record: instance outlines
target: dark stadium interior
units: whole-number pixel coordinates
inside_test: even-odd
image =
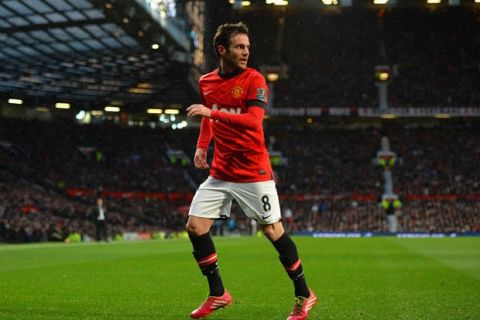
[[[377,90],[373,80],[373,70],[376,65],[387,64],[393,66],[394,79],[389,87],[391,107],[478,106],[480,101],[479,72],[480,41],[479,36],[478,13],[467,7],[445,7],[436,9],[408,6],[385,10],[373,10],[369,8],[345,8],[339,11],[324,12],[308,9],[279,12],[268,10],[239,13],[238,18],[251,26],[254,46],[252,52],[256,65],[285,64],[289,66],[289,77],[275,84],[275,106],[289,107],[294,106],[323,107],[364,107],[377,105]]]
[[[97,195],[106,196],[111,237],[126,232],[165,232],[167,236],[184,230],[190,201],[197,187],[209,172],[196,170],[192,163],[198,132],[198,121],[186,119],[184,108],[197,100],[197,77],[215,66],[209,39],[219,23],[242,20],[250,27],[252,44],[251,65],[263,71],[286,69],[278,80],[270,83],[273,99],[268,111],[282,113],[265,118],[265,136],[268,150],[281,156],[274,168],[283,212],[292,211],[293,219],[284,219],[288,232],[388,232],[386,215],[378,200],[383,194],[383,168],[375,161],[382,137],[387,137],[398,158],[392,170],[394,190],[403,202],[398,214],[399,232],[456,233],[480,232],[480,4],[464,0],[457,6],[442,4],[437,7],[400,0],[393,6],[375,6],[359,0],[349,7],[304,6],[302,1],[291,1],[292,6],[276,8],[255,0],[247,9],[226,1],[176,1],[176,12],[163,25],[148,13],[141,1],[58,0],[0,1],[0,242],[64,241],[73,232],[93,238],[95,227],[91,217]],[[388,109],[374,117],[360,116],[359,108],[379,109],[379,90],[374,68],[380,65],[390,66],[387,104],[396,110],[420,110],[406,117],[390,114]],[[235,233],[249,234],[250,222],[234,206]],[[116,113],[106,112],[104,106],[116,106],[122,110]],[[57,102],[70,103],[69,110],[54,107]],[[348,115],[333,115],[327,111],[336,108]],[[147,113],[147,108],[161,108],[160,114]],[[20,106],[9,99],[22,99]],[[319,110],[317,114],[309,115],[309,110]]]

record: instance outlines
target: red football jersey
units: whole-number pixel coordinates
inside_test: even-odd
[[[214,143],[214,156],[210,171],[210,176],[224,181],[239,182],[255,182],[272,180],[273,176],[268,151],[265,145],[263,126],[264,107],[267,103],[268,95],[268,88],[264,77],[255,69],[249,68],[237,74],[229,76],[220,75],[217,69],[201,77],[199,81],[200,92],[204,104],[212,110],[211,119],[203,117],[197,147],[206,150],[213,137]]]

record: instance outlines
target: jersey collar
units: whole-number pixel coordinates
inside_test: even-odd
[[[224,73],[222,72],[220,67],[218,67],[218,75],[223,79],[227,79],[232,78],[244,72],[246,69],[243,70],[241,69],[238,70],[230,73]]]

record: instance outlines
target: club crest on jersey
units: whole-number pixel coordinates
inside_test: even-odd
[[[244,90],[243,87],[239,86],[234,86],[232,89],[232,94],[235,99],[237,99],[241,97],[242,95]]]
[[[261,101],[265,103],[266,103],[266,98],[267,94],[266,93],[266,89],[264,88],[257,88],[257,100]]]

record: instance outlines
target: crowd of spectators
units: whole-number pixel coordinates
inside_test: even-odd
[[[477,167],[480,157],[480,131],[475,124],[462,122],[438,127],[425,127],[409,125],[343,129],[325,129],[313,124],[293,124],[271,127],[268,131],[271,150],[279,150],[289,163],[276,168],[279,193],[292,196],[302,194],[313,196],[321,196],[329,200],[315,201],[295,201],[284,204],[293,215],[292,231],[307,230],[342,231],[387,231],[385,212],[379,205],[376,197],[363,201],[351,200],[356,195],[381,195],[384,190],[384,169],[378,164],[376,156],[381,147],[381,137],[388,137],[391,149],[397,154],[397,160],[392,172],[395,192],[404,200],[416,195],[425,198],[413,201],[403,200],[404,204],[399,212],[399,231],[424,232],[464,232],[480,230],[480,201],[480,171]],[[448,195],[456,195],[456,199],[444,200]],[[472,195],[477,197],[475,201],[467,199]]]
[[[82,199],[70,198],[58,192],[50,191],[39,185],[24,181],[18,181],[13,177],[2,172],[0,183],[0,242],[16,242],[64,241],[73,233],[79,233],[86,239],[95,239],[95,198],[86,198]],[[172,203],[165,201],[156,201],[148,199],[106,199],[107,204],[108,238],[112,239],[126,232],[155,232],[162,231],[167,236],[182,229],[185,223],[185,211],[179,203]]]
[[[384,191],[384,173],[376,158],[381,146],[380,140],[384,136],[388,137],[392,149],[397,155],[397,162],[392,171],[396,193],[405,198],[411,195],[439,196],[446,195],[480,195],[480,170],[475,166],[480,160],[480,147],[477,142],[480,137],[480,132],[475,124],[466,122],[436,127],[425,127],[408,124],[395,126],[356,128],[323,128],[314,124],[305,124],[299,121],[289,121],[278,124],[268,123],[266,134],[266,140],[270,150],[281,152],[288,164],[275,167],[277,188],[286,200],[282,206],[292,213],[290,231],[309,230],[340,231],[369,231],[386,232],[387,228],[384,210],[378,205],[377,197]],[[478,201],[451,200],[434,201],[429,199],[415,202],[404,201],[399,220],[399,231],[449,231],[464,232],[478,229],[480,225],[480,212],[474,210],[480,205]],[[196,135],[187,130],[170,137],[171,143],[185,146],[188,154],[193,157]],[[294,201],[295,195],[319,195],[327,198],[337,196],[343,199],[315,202],[307,201]],[[361,202],[344,199],[356,194],[375,195],[374,200]],[[426,212],[435,217],[445,216],[434,224],[427,222]]]
[[[428,128],[406,129],[390,135],[392,144],[402,162],[398,169],[398,174],[393,177],[401,191],[413,194],[480,194],[480,171],[477,164],[480,160],[480,146],[478,142],[480,132],[477,126],[467,127],[451,127],[437,128],[433,130]]]
[[[0,241],[17,242],[62,241],[73,231],[81,232],[90,230],[92,227],[87,218],[88,206],[84,204],[75,202],[58,194],[49,192],[43,188],[25,181],[18,180],[17,178],[5,172],[0,172]]]
[[[401,197],[403,205],[399,211],[399,231],[426,232],[457,232],[480,231],[480,170],[478,166],[480,159],[480,132],[475,122],[452,123],[427,128],[410,124],[330,127],[289,119],[288,123],[275,121],[266,123],[266,142],[269,149],[281,153],[283,164],[274,167],[284,216],[289,232],[306,231],[371,231],[382,232],[387,230],[385,215],[377,200],[383,193],[384,179],[383,168],[375,161],[381,138],[386,136],[398,158],[392,170],[395,192]],[[77,232],[92,238],[95,230],[92,214],[99,186],[105,191],[152,192],[182,195],[175,198],[156,199],[147,195],[143,198],[106,197],[110,237],[130,231],[162,231],[168,234],[183,230],[192,194],[209,172],[194,169],[191,163],[172,163],[166,153],[173,148],[184,152],[189,159],[193,156],[198,129],[171,130],[131,127],[114,127],[110,125],[86,126],[62,122],[45,123],[34,121],[2,120],[0,124],[0,239],[11,242],[64,240],[70,233]],[[251,233],[251,227],[248,221],[237,207],[228,228],[230,232]],[[78,197],[68,196],[65,191],[71,188],[93,190],[97,193]],[[81,146],[88,146],[102,152],[102,156],[92,158],[79,151]],[[412,195],[428,196],[424,199],[408,200]],[[434,200],[439,196],[455,195],[452,199]]]
[[[286,220],[287,230],[291,232],[313,231],[334,232],[374,232],[387,233],[389,229],[384,209],[380,207],[376,201],[361,202],[348,199],[336,200],[331,199],[319,201],[301,201],[287,202],[283,215],[290,215],[286,212],[291,211],[292,219]],[[480,232],[480,201],[458,200],[422,200],[420,201],[404,201],[402,207],[396,211],[398,222],[397,232],[416,233],[455,233]]]
[[[403,194],[480,194],[480,171],[477,167],[480,157],[480,131],[475,124],[462,123],[435,127],[413,127],[409,125],[345,129],[323,129],[312,124],[284,125],[271,128],[268,132],[270,142],[274,141],[270,148],[281,152],[288,161],[288,165],[277,167],[277,172],[280,193],[323,193],[328,194],[361,193],[366,194],[377,193],[383,189],[383,169],[376,161],[377,153],[381,148],[380,139],[384,136],[389,138],[391,148],[397,155],[397,163],[393,170],[394,188]]]
[[[8,142],[16,142],[10,149],[4,146],[4,150],[24,157],[26,161],[9,161],[5,165],[18,176],[27,178],[42,184],[46,182],[54,186],[62,186],[62,188],[79,188],[96,189],[100,188],[123,191],[182,192],[191,188],[183,173],[180,162],[174,163],[167,157],[167,148],[165,144],[165,131],[153,131],[146,127],[132,127],[127,130],[115,125],[87,126],[76,125],[66,122],[44,122],[38,121],[27,123],[19,126],[16,121],[1,121],[1,138]]]
[[[179,161],[174,163],[168,158],[163,131],[153,131],[148,128],[131,127],[126,129],[111,125],[88,127],[65,122],[20,121],[3,119],[0,124],[0,220],[0,240],[14,242],[63,240],[74,231],[93,238],[95,231],[93,212],[96,198],[102,191],[135,192],[181,193],[192,192],[191,182],[186,179],[187,174]],[[187,205],[183,199],[174,202],[152,200],[147,197],[140,199],[125,199],[120,196],[107,199],[108,220],[110,237],[129,231],[151,231],[160,230],[168,234],[183,229],[185,214],[181,207]],[[88,196],[78,198],[67,196],[66,190],[86,190]]]

